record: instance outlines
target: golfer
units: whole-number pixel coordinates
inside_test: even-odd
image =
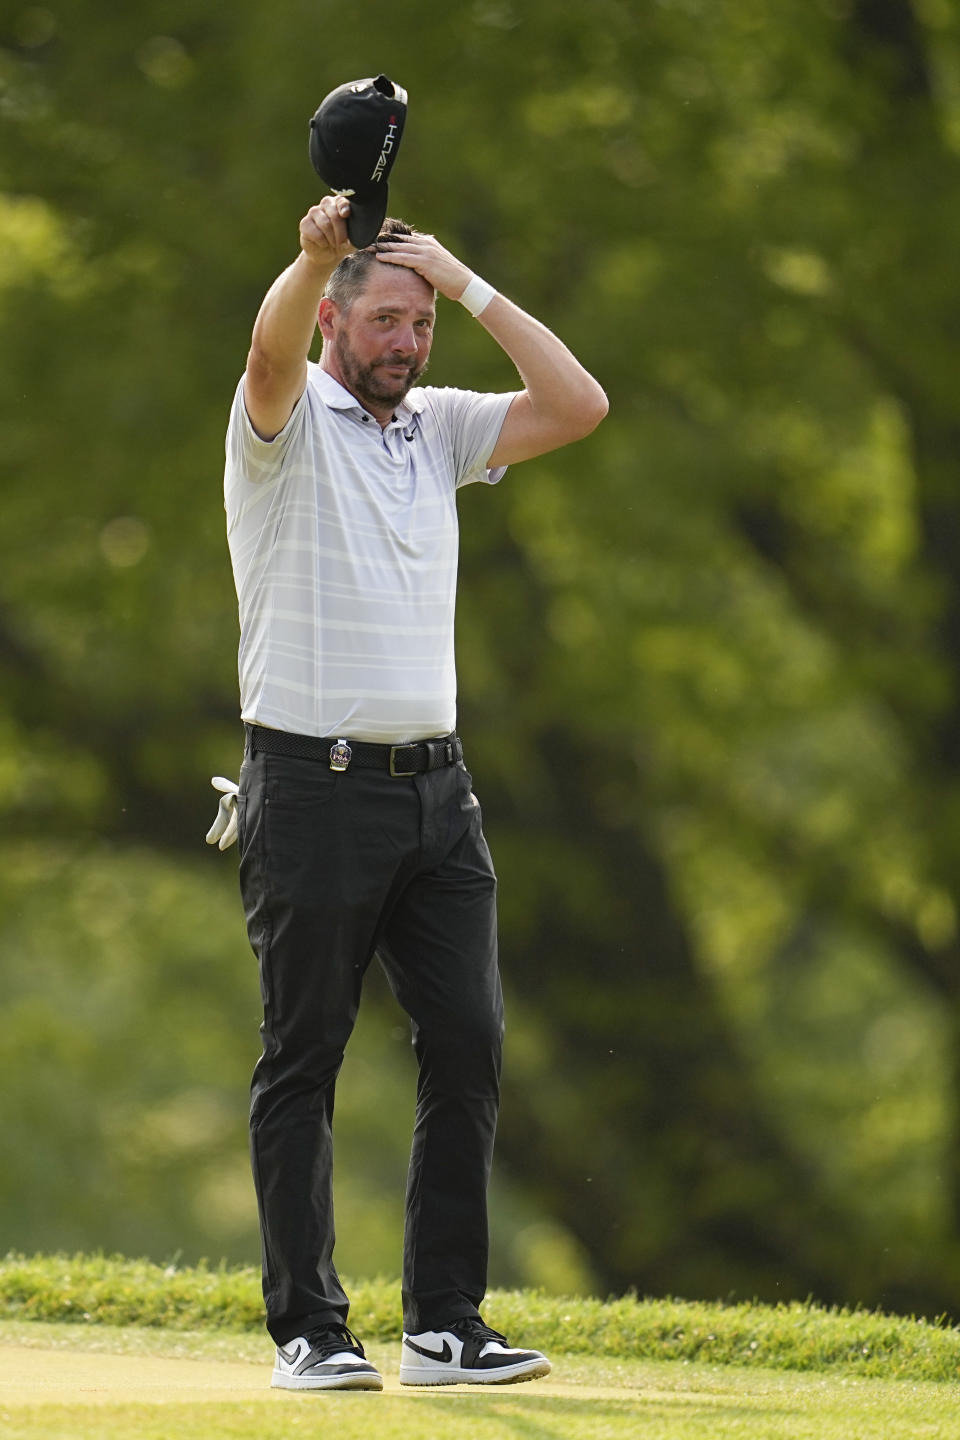
[[[300,224],[300,253],[271,287],[260,310],[228,427],[225,502],[241,629],[239,669],[246,744],[237,803],[241,888],[250,940],[258,959],[263,1000],[262,1051],[252,1083],[251,1148],[260,1219],[267,1325],[277,1348],[273,1385],[298,1389],[382,1388],[382,1379],[347,1326],[348,1300],[335,1269],[331,1131],[335,1083],[357,1013],[363,975],[375,953],[410,1023],[420,1072],[404,1221],[402,1384],[518,1382],[548,1373],[550,1364],[538,1351],[515,1348],[480,1319],[488,1259],[487,1192],[498,1107],[503,1015],[497,953],[494,873],[455,725],[454,614],[458,542],[455,492],[461,484],[498,482],[506,467],[589,435],[608,410],[604,392],[554,334],[476,276],[434,237],[387,218],[375,243],[357,251],[348,239],[349,199],[332,194],[310,209]],[[501,395],[419,385],[432,349],[438,296],[464,305],[517,368],[522,388]],[[307,359],[317,325],[323,341],[319,364]]]

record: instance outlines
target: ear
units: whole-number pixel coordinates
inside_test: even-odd
[[[317,322],[320,333],[324,340],[333,340],[335,333],[335,320],[339,313],[339,308],[329,297],[322,297],[318,309]]]

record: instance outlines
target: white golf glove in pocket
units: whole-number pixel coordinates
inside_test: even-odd
[[[212,845],[216,843],[221,851],[225,851],[237,841],[237,806],[238,784],[221,776],[213,776],[210,784],[218,791],[222,792],[217,815],[206,836],[206,843]]]

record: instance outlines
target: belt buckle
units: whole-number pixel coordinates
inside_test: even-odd
[[[412,749],[416,747],[413,744],[391,745],[389,757],[389,772],[392,777],[410,777],[420,772],[416,770],[400,770],[396,769],[396,752],[405,749]]]
[[[352,758],[352,749],[347,741],[339,738],[336,743],[330,747],[329,756],[329,768],[333,771],[342,773],[346,771]]]

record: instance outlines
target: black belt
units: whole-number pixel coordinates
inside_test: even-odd
[[[335,738],[306,736],[248,724],[247,729],[252,749],[263,753],[327,762],[331,770],[344,771],[350,767],[387,770],[391,776],[405,777],[438,769],[461,762],[463,754],[462,743],[456,735],[405,744],[390,745]]]

